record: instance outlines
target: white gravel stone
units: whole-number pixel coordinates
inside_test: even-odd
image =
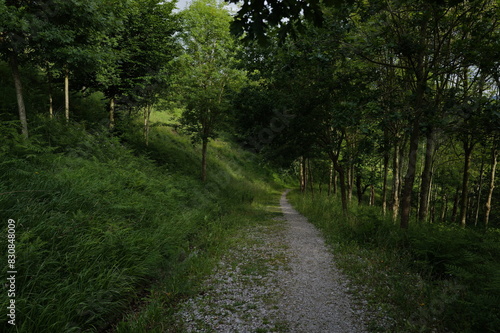
[[[363,309],[354,306],[352,298],[348,293],[347,280],[335,266],[334,258],[317,229],[311,224],[288,203],[285,191],[280,200],[283,217],[275,219],[275,225],[265,224],[242,231],[249,243],[230,250],[220,263],[214,273],[206,282],[206,292],[181,304],[177,317],[186,332],[256,332],[361,333],[366,332],[363,324],[365,317]]]

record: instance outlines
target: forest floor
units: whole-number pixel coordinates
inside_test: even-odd
[[[319,231],[311,224],[288,203],[285,191],[280,198],[280,207],[268,208],[276,211],[276,218],[240,231],[234,242],[233,246],[221,261],[211,276],[205,281],[203,292],[179,305],[177,315],[176,331],[189,332],[341,332],[366,332],[364,325],[366,313],[362,306],[363,300],[354,298],[350,293],[347,279],[335,266],[334,256],[325,243]]]

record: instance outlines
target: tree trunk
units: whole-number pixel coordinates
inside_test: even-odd
[[[397,137],[394,145],[393,164],[393,173],[392,196],[392,215],[393,221],[396,221],[399,213],[399,204],[400,204],[399,200],[400,196],[399,197],[400,181],[400,145],[398,141],[397,143],[398,138]]]
[[[409,225],[410,214],[411,210],[411,203],[413,187],[415,178],[417,159],[418,155],[419,133],[419,120],[414,120],[413,128],[411,133],[410,140],[410,146],[408,160],[408,168],[405,177],[402,191],[401,200],[401,217],[400,228],[407,229]]]
[[[347,176],[347,183],[348,181],[347,190],[348,191],[347,194],[348,202],[351,202],[352,198],[352,194],[354,186],[355,173],[354,169],[354,165],[351,161],[349,164]]]
[[[465,152],[464,161],[463,177],[462,186],[462,191],[460,205],[460,218],[459,220],[460,226],[464,228],[466,225],[467,216],[468,198],[468,184],[470,176],[469,172],[470,168],[472,152],[474,144],[467,142],[463,142]]]
[[[303,193],[303,180],[302,163],[301,158],[299,158],[299,170],[298,175],[299,185],[301,193]]]
[[[342,209],[344,214],[347,214],[348,210],[348,202],[347,195],[346,180],[344,167],[338,162],[339,156],[339,155],[332,152],[330,152],[329,155],[334,167],[335,171],[337,171],[339,176],[340,187],[341,195]]]
[[[432,173],[431,176],[431,182],[429,188],[429,193],[427,202],[428,208],[429,206],[429,211],[435,211],[436,196],[435,192],[433,195],[433,186],[434,188]],[[434,221],[434,217],[432,217],[432,224]],[[433,214],[435,213],[430,212]]]
[[[488,195],[486,200],[485,207],[485,218],[484,224],[485,222],[485,227],[487,227],[489,222],[489,218],[491,210],[491,204],[493,193],[495,186],[495,175],[497,163],[497,159],[499,151],[498,149],[493,148],[492,150],[491,161],[491,167],[490,178]]]
[[[362,176],[358,173],[356,176],[356,192],[358,201],[358,205],[361,205],[362,201],[363,194],[362,187]]]
[[[434,198],[432,201],[432,205],[430,206],[431,208],[430,207],[430,212],[431,218],[430,219],[431,223],[435,223],[436,207],[436,202]]]
[[[49,118],[52,119],[54,118],[53,105],[53,98],[52,93],[53,92],[49,91]]]
[[[374,206],[375,204],[375,188],[373,184],[371,184],[370,187],[370,206]]]
[[[65,118],[68,123],[69,119],[69,70],[66,66],[65,71],[64,85],[65,101]]]
[[[303,192],[303,178],[302,161],[302,157],[299,157],[299,170],[298,175],[299,185],[301,193]]]
[[[48,87],[49,107],[49,115],[50,119],[53,119],[54,115],[53,110],[53,103],[52,84],[52,74],[50,69],[50,65],[47,64],[47,81]]]
[[[452,210],[451,222],[455,223],[458,210],[458,208],[460,197],[460,186],[457,186],[456,191],[454,197],[453,207]]]
[[[202,155],[201,174],[201,179],[205,184],[207,177],[207,169],[206,171],[207,165],[207,152],[208,142],[208,138],[204,137],[202,140]]]
[[[332,192],[333,175],[334,173],[333,167],[333,163],[331,163],[329,169],[329,175],[328,192],[328,196],[330,196]]]
[[[442,200],[442,209],[440,219],[441,222],[443,222],[445,221],[448,208],[447,201],[447,196],[448,195],[444,194]]]
[[[150,116],[152,108],[152,106],[151,105],[147,105],[144,110],[144,130],[143,128],[144,133],[144,137],[146,146],[150,145],[149,144],[149,140],[150,122]]]
[[[383,176],[382,197],[382,207],[383,213],[385,216],[387,209],[387,180],[388,176],[389,158],[389,153],[388,146],[386,146],[385,148],[384,155]]]
[[[333,194],[336,195],[337,193],[337,173],[335,172],[333,172]]]
[[[109,105],[109,130],[113,130],[115,125],[115,96],[114,96],[110,98]]]
[[[26,140],[29,136],[28,130],[28,126],[25,106],[24,101],[23,88],[17,60],[17,56],[15,53],[11,53],[9,60],[11,70],[14,82],[16,93],[18,108],[19,118],[20,120],[22,134]]]
[[[314,198],[314,191],[313,180],[312,169],[310,163],[310,159],[307,159],[307,167],[308,171],[309,185],[311,193],[311,194]]]
[[[419,213],[418,217],[420,222],[426,221],[428,215],[429,207],[429,198],[432,178],[433,158],[435,151],[436,147],[435,138],[436,137],[434,128],[430,128],[426,136],[426,149],[425,158],[420,191],[420,202]]]
[[[304,193],[306,192],[307,186],[307,172],[306,163],[307,161],[305,157],[301,157],[300,164],[300,168],[301,186],[301,192]]]
[[[480,210],[481,196],[483,181],[484,161],[484,155],[481,160],[481,164],[480,171],[478,188],[477,193],[476,210],[474,220],[474,224],[476,227],[478,223]]]
[[[472,153],[473,145],[468,143],[469,142],[464,142],[464,150],[465,154],[464,159],[464,164],[462,186],[462,190],[460,204],[460,213],[459,222],[461,227],[465,227],[467,218],[468,196],[468,184],[470,176],[469,170],[470,170],[471,159]]]
[[[346,213],[347,215],[348,207],[348,200],[347,195],[346,182],[344,168],[337,163],[335,163],[335,168],[339,175],[339,179],[340,185],[341,195],[342,209],[345,215]]]

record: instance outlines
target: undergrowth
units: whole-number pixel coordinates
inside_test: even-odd
[[[402,231],[389,217],[385,217],[379,208],[353,205],[347,215],[343,215],[338,198],[315,194],[314,199],[295,191],[289,196],[293,205],[313,223],[321,229],[327,240],[333,247],[338,263],[356,286],[356,292],[367,301],[371,311],[370,330],[385,332],[497,332],[500,325],[500,232],[494,228],[486,231],[464,229],[452,225],[414,224],[406,231]]]
[[[0,218],[4,224],[0,247],[7,250],[7,219],[16,220],[16,326],[10,331],[25,332],[67,332],[127,330],[129,318],[134,318],[135,331],[148,330],[157,321],[159,332],[165,320],[159,320],[177,300],[192,292],[201,277],[209,271],[214,260],[223,249],[226,236],[247,220],[239,217],[254,214],[255,206],[268,199],[274,189],[267,185],[272,173],[258,166],[251,155],[238,149],[230,143],[215,142],[210,153],[209,181],[203,185],[198,179],[197,166],[199,162],[198,150],[187,139],[164,127],[153,128],[150,146],[146,147],[141,141],[140,134],[127,138],[126,144],[103,128],[90,133],[81,125],[39,119],[29,141],[25,141],[5,122],[2,129],[6,139],[0,145]],[[7,292],[0,294],[0,307],[5,309],[8,303]],[[2,260],[2,272],[7,272],[7,261]],[[8,327],[4,317],[4,328]]]

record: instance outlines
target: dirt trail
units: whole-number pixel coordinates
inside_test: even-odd
[[[322,237],[317,229],[310,223],[287,202],[286,192],[282,195],[280,203],[283,213],[288,225],[285,236],[292,255],[289,265],[291,269],[290,276],[286,286],[287,292],[282,304],[287,310],[287,318],[294,332],[364,332],[360,322],[361,312],[354,310],[351,299],[346,290],[348,289],[345,278],[334,265],[334,258],[326,246]]]
[[[288,203],[285,191],[280,201],[283,217],[275,219],[272,223],[266,223],[243,231],[241,245],[233,249],[223,258],[214,274],[206,282],[206,292],[182,304],[178,317],[183,332],[259,332],[356,333],[365,332],[363,325],[363,311],[355,308],[347,287],[346,278],[335,268],[333,256],[325,244],[318,230],[311,224]]]

